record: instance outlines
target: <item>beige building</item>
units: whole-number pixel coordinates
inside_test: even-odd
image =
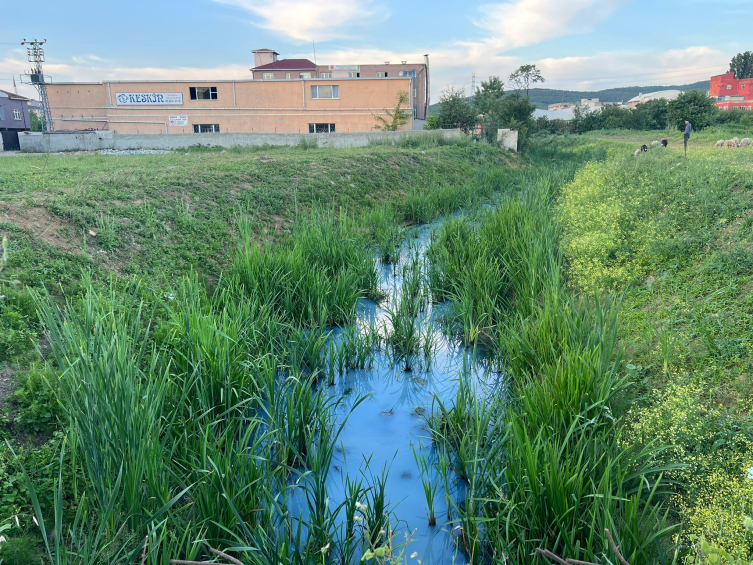
[[[424,55],[424,63],[408,63],[403,60],[399,63],[387,62],[381,64],[323,65],[318,65],[308,59],[279,59],[279,53],[271,49],[254,49],[254,66],[251,70],[253,80],[287,80],[321,78],[326,79],[391,78],[407,78],[411,80],[409,91],[415,118],[419,120],[425,120],[428,113],[430,85],[428,55]]]
[[[124,133],[147,133],[151,134],[233,132],[301,133],[353,132],[374,130],[377,124],[374,115],[386,116],[384,109],[394,107],[399,91],[410,91],[405,110],[415,109],[402,129],[412,130],[416,104],[414,97],[414,77],[391,76],[370,78],[298,77],[289,79],[194,81],[110,81],[98,83],[48,83],[47,90],[55,130],[88,129],[101,129]]]

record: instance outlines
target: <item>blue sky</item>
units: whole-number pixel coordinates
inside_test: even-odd
[[[252,48],[273,47],[284,57],[313,57],[312,40],[316,42],[317,63],[341,64],[409,60],[420,61],[424,53],[430,54],[433,99],[447,86],[466,87],[469,93],[472,73],[483,79],[491,75],[505,77],[521,63],[537,63],[551,88],[592,89],[629,85],[679,84],[701,80],[725,71],[731,56],[753,46],[745,43],[741,23],[753,21],[753,0],[475,0],[459,1],[337,0],[130,0],[126,3],[79,0],[72,2],[37,0],[34,11],[6,26],[0,38],[0,89],[12,89],[10,79],[26,69],[25,53],[18,44],[24,38],[47,38],[45,71],[56,81],[97,81],[108,79],[249,78],[248,68],[253,64]],[[33,92],[19,84],[20,92]]]

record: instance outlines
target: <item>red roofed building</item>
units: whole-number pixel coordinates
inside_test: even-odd
[[[753,78],[741,79],[735,79],[734,73],[730,72],[722,75],[715,76],[710,79],[710,85],[709,96],[717,101],[714,104],[722,110],[737,109],[749,111],[753,111]]]
[[[271,49],[265,48],[254,50],[254,67],[250,69],[254,80],[270,81],[275,80],[316,79],[338,79],[411,78],[409,97],[415,120],[425,120],[428,113],[429,101],[429,76],[428,55],[424,55],[424,63],[408,63],[404,61],[397,63],[386,62],[378,64],[318,65],[308,59],[278,59],[279,53]]]

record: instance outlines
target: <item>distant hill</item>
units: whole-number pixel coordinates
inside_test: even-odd
[[[692,84],[663,86],[633,86],[607,89],[598,91],[577,91],[536,88],[530,90],[530,99],[538,108],[547,109],[549,104],[564,102],[579,102],[581,98],[597,98],[604,102],[626,102],[641,93],[648,93],[663,90],[680,90],[684,91],[695,90],[708,90],[710,85],[709,81],[700,81]],[[439,104],[435,103],[430,106],[428,113],[432,114],[437,111]]]

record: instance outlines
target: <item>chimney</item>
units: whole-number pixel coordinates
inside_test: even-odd
[[[264,65],[276,62],[278,58],[279,53],[271,49],[258,49],[252,51],[254,55],[254,67],[258,67]]]

